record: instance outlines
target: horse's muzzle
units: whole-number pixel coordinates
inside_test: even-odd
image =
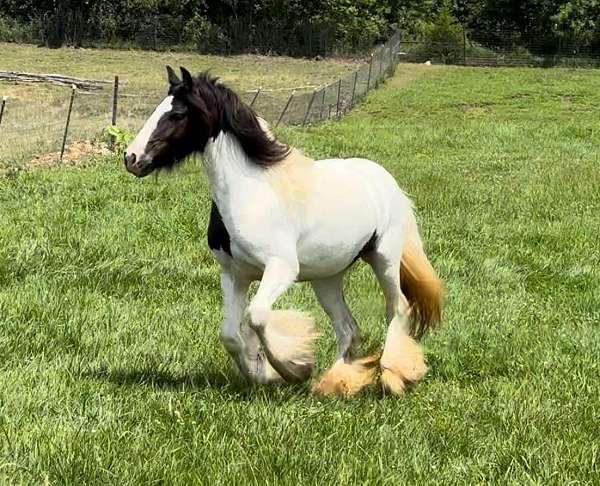
[[[124,152],[124,161],[127,171],[134,175],[138,177],[143,177],[147,175],[152,172],[152,160],[147,158],[143,156],[138,159],[135,153],[130,153]]]

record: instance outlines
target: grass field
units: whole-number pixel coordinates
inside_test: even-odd
[[[398,74],[343,121],[306,129],[287,129],[280,134],[315,157],[362,155],[385,165],[414,200],[429,256],[448,286],[443,328],[423,341],[430,370],[425,382],[401,399],[382,399],[375,389],[352,401],[318,401],[308,396],[307,387],[249,388],[236,376],[218,340],[221,306],[217,267],[204,243],[210,198],[206,180],[195,162],[171,176],[138,180],[126,174],[118,157],[100,158],[81,168],[27,171],[0,181],[0,482],[67,484],[211,483],[226,484],[598,484],[600,464],[600,185],[598,105],[600,101],[600,76],[592,70],[430,68],[401,66]],[[358,263],[347,280],[348,301],[371,346],[382,341],[385,331],[382,297],[367,267]],[[300,285],[280,303],[312,312],[324,332],[317,349],[320,371],[334,358],[334,336],[308,287]]]
[[[319,61],[284,57],[244,55],[227,57],[179,53],[101,49],[49,49],[26,45],[0,43],[0,71],[30,72],[39,74],[56,73],[89,79],[112,81],[116,74],[120,77],[120,99],[118,113],[118,125],[136,131],[164,96],[167,88],[165,65],[176,67],[183,65],[193,72],[209,70],[236,89],[249,101],[254,95],[251,91],[260,87],[264,89],[256,103],[256,108],[269,119],[275,118],[281,111],[293,88],[298,88],[298,93],[308,93],[315,87],[330,83],[355,69],[360,63],[349,60],[327,59]],[[9,96],[8,106],[0,130],[0,166],[18,166],[36,156],[59,150],[69,104],[70,88],[47,84],[17,84],[0,82],[0,97]],[[71,123],[69,141],[94,139],[111,124],[112,104],[112,83],[104,91],[88,93],[80,92],[76,95]]]

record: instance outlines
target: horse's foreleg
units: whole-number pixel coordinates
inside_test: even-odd
[[[258,290],[248,308],[252,327],[260,339],[265,354],[269,362],[278,373],[288,382],[304,382],[311,376],[314,361],[313,348],[313,343],[317,335],[315,331],[313,319],[308,315],[295,311],[275,311],[271,308],[278,298],[295,282],[298,272],[298,263],[279,258],[273,258],[267,262]]]
[[[237,364],[240,371],[246,378],[250,379],[250,371],[249,366],[244,356],[244,352],[246,344],[241,334],[241,325],[246,301],[246,297],[249,286],[249,281],[242,280],[232,275],[226,271],[222,271],[221,276],[221,284],[224,308],[223,310],[224,318],[220,339],[225,348]]]

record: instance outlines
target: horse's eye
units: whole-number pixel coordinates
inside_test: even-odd
[[[186,116],[186,114],[181,112],[175,112],[171,114],[171,118],[176,121],[178,121],[183,120]]]

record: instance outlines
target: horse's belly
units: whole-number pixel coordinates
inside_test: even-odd
[[[311,200],[307,201],[301,220],[302,231],[297,244],[297,253],[300,266],[299,279],[306,280],[328,277],[341,272],[349,267],[358,257],[365,246],[373,237],[379,225],[380,204],[378,204],[378,198],[365,182],[365,178],[361,174],[347,170],[335,171],[333,165],[323,164],[323,167],[319,167],[320,179],[314,190]]]
[[[307,280],[328,277],[340,273],[349,267],[360,255],[365,248],[372,240],[376,231],[376,226],[372,214],[360,216],[357,211],[353,218],[350,213],[336,224],[329,224],[315,225],[298,241],[297,250],[299,265],[299,280]]]

